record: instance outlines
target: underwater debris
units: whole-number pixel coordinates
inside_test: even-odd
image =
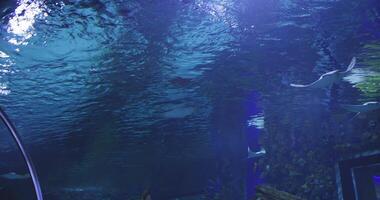
[[[355,67],[356,63],[356,59],[357,58],[353,57],[350,63],[345,72],[340,72],[340,70],[337,70],[331,71],[321,75],[319,79],[312,83],[304,85],[300,84],[290,84],[290,86],[300,88],[323,88],[331,86],[334,83],[338,82],[348,73]]]

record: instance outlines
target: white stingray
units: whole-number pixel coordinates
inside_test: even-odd
[[[340,72],[340,70],[336,70],[328,72],[320,76],[320,78],[312,83],[304,85],[300,84],[290,84],[290,86],[300,88],[323,88],[331,86],[334,83],[336,83],[342,80],[343,77],[345,76],[355,67],[356,63],[356,59],[357,58],[353,57],[350,63],[345,72]]]
[[[0,175],[1,178],[12,180],[20,180],[32,178],[31,177],[29,173],[25,174],[18,174],[14,172],[10,172],[5,174]]]

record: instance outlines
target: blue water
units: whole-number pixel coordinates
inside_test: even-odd
[[[370,101],[380,101],[380,3],[376,0],[277,0],[170,0],[164,1],[114,0],[57,1],[49,0],[0,1],[1,20],[0,61],[0,106],[7,112],[19,131],[36,167],[46,199],[51,200],[139,199],[143,191],[149,191],[153,199],[172,199],[190,196],[194,199],[218,199],[233,200],[254,198],[256,185],[265,184],[307,199],[336,199],[335,164],[340,160],[362,152],[380,150],[380,119],[379,110],[357,115],[342,109],[340,104],[360,104]],[[0,136],[0,175],[12,171],[23,174],[27,171],[13,142],[3,127]],[[305,89],[289,87],[291,83],[304,84],[317,80],[321,74],[337,69],[344,71],[353,56],[358,59],[356,67],[338,84],[322,89]],[[13,181],[0,179],[0,184],[14,193],[21,190],[25,191],[24,196],[16,194],[15,199],[32,199],[33,193],[29,180]],[[247,147],[254,151],[265,150],[266,154],[255,159],[247,159]]]

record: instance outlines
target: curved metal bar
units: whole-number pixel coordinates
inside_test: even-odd
[[[3,121],[7,128],[11,133],[13,138],[17,144],[17,145],[19,149],[22,153],[24,160],[26,163],[33,182],[33,183],[37,198],[37,200],[43,200],[43,197],[40,185],[36,171],[31,159],[29,155],[26,150],[25,150],[20,137],[12,123],[10,121],[7,115],[3,110],[4,109],[0,108],[0,117],[2,121]]]

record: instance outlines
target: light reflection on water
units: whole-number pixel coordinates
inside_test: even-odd
[[[20,44],[27,45],[27,40],[31,38],[35,34],[34,29],[34,24],[37,19],[43,19],[47,17],[48,13],[43,1],[37,1],[23,0],[18,2],[18,6],[15,10],[13,15],[9,21],[7,28],[7,32],[15,36],[8,39],[9,43],[16,45],[22,45]]]

